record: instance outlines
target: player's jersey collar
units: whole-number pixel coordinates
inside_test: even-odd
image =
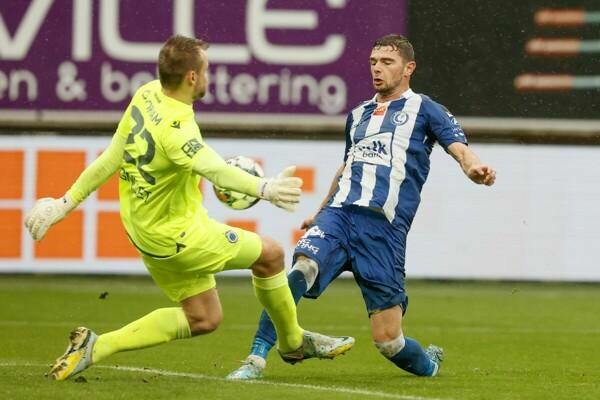
[[[415,92],[411,90],[413,89],[408,88],[405,92],[403,92],[401,96],[399,98],[390,100],[384,103],[388,103],[392,101],[398,100],[404,98],[404,99],[408,99],[416,94],[415,93]],[[378,94],[376,93],[369,102],[372,103],[377,103],[377,96]]]

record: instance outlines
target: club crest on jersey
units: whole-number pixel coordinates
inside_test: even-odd
[[[227,239],[230,243],[235,243],[237,242],[239,238],[236,232],[232,230],[229,230],[225,232],[225,235]]]
[[[397,111],[399,112],[395,112],[392,116],[392,122],[397,126],[401,126],[405,124],[408,120],[409,119],[409,115],[404,111]]]

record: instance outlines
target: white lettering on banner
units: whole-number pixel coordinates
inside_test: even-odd
[[[101,0],[100,11],[100,32],[102,45],[107,54],[116,59],[124,61],[141,62],[154,62],[163,43],[152,43],[128,42],[123,40],[119,32],[119,0]],[[251,57],[246,46],[230,44],[212,44],[209,52],[212,62],[216,63],[239,64],[249,64]],[[174,0],[174,33],[189,36],[194,36],[194,0]]]
[[[54,0],[32,0],[12,39],[1,14],[0,15],[0,59],[13,60],[22,60],[27,54],[33,41]]]
[[[137,89],[144,84],[157,78],[154,75],[146,71],[141,71],[136,73],[130,78],[124,73],[117,70],[113,70],[110,63],[106,62],[102,64],[101,71],[101,91],[104,98],[109,101],[115,103],[123,101],[134,94]]]
[[[269,42],[266,35],[267,29],[279,28],[292,29],[303,29],[314,30],[318,24],[318,15],[317,11],[275,10],[266,10],[268,0],[248,0],[247,6],[246,33],[252,53],[262,62],[283,65],[320,65],[332,63],[340,57],[344,49],[346,41],[344,36],[340,34],[333,34],[328,36],[324,44],[317,46],[300,45],[296,46],[284,45],[274,45]],[[340,7],[340,2],[336,1],[333,6]]]
[[[84,101],[87,96],[85,89],[85,81],[76,79],[77,73],[77,68],[75,64],[69,61],[65,61],[59,66],[58,70],[59,80],[56,86],[56,93],[58,98],[63,101],[68,102],[75,100]]]
[[[245,73],[232,76],[226,66],[218,66],[213,72],[209,72],[209,78],[210,82],[208,90],[202,101],[206,104],[229,104],[233,102],[239,104],[249,104],[255,101],[259,104],[267,104],[274,96],[280,105],[297,105],[303,103],[305,92],[307,102],[318,107],[324,114],[337,114],[345,109],[347,101],[347,88],[343,79],[334,75],[328,75],[319,80],[308,74],[294,75],[287,69],[282,69],[279,74],[272,73],[255,76]]]
[[[250,63],[253,55],[262,62],[283,65],[321,65],[333,63],[341,56],[346,44],[346,38],[341,34],[329,34],[321,45],[276,45],[269,42],[266,33],[268,29],[314,30],[318,25],[318,12],[313,10],[268,10],[266,0],[248,0],[246,12],[246,39],[248,44],[233,44],[213,43],[208,51],[212,62],[216,64],[228,64],[245,65]],[[155,62],[162,43],[154,42],[136,42],[124,40],[120,33],[119,0],[99,0],[99,32],[101,45],[106,54],[115,60],[133,62]],[[13,38],[0,14],[0,59],[23,60],[27,55],[35,38],[36,38],[54,0],[32,0]],[[74,61],[90,61],[92,56],[93,0],[72,0],[73,6],[71,56]],[[173,13],[173,33],[194,36],[194,0],[174,0]],[[347,0],[327,0],[327,6],[339,9],[345,7]]]
[[[8,97],[10,101],[18,100],[20,96],[19,90],[21,82],[25,84],[27,96],[27,100],[32,101],[36,100],[38,96],[38,83],[34,74],[30,71],[21,69],[22,70],[12,70],[8,75],[1,70],[0,71],[0,99],[4,99],[6,90],[8,90]]]
[[[87,61],[91,59],[91,54],[92,32],[93,22],[92,18],[93,14],[92,7],[92,0],[73,0],[73,15],[72,38],[72,56],[75,61]]]

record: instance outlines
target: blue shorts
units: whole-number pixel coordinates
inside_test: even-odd
[[[363,207],[350,206],[341,208],[325,207],[317,216],[313,224],[297,243],[294,253],[294,263],[299,255],[303,255],[317,262],[320,271],[314,284],[306,293],[304,297],[317,298],[335,278],[345,271],[351,271],[362,293],[369,314],[395,306],[400,305],[404,313],[408,305],[408,299],[404,287],[405,272],[404,267],[407,230],[392,226],[383,214]]]

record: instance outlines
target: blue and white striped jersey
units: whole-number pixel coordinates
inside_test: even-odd
[[[430,165],[429,157],[436,141],[440,143],[445,149],[454,142],[466,143],[465,134],[455,118],[447,109],[424,95],[418,94],[409,89],[398,99],[383,103],[377,103],[375,97],[352,110],[348,115],[345,132],[346,138],[345,167],[338,181],[338,189],[330,201],[329,206],[336,207],[354,205],[366,207],[383,212],[388,220],[395,226],[409,229],[420,202],[420,193],[429,173]]]

